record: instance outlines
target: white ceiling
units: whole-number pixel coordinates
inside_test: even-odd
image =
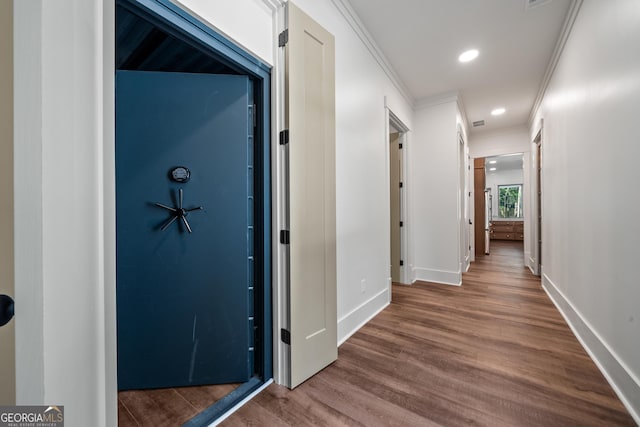
[[[418,105],[429,98],[455,92],[461,96],[472,132],[526,124],[567,15],[572,0],[540,0],[540,6],[526,8],[526,0],[347,0]],[[481,52],[477,60],[467,63],[459,63],[457,58],[464,50],[476,48]],[[500,117],[492,117],[489,112],[497,107],[505,107],[508,111]],[[486,125],[481,128],[471,128],[471,122],[485,119]]]

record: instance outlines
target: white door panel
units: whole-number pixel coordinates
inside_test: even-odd
[[[289,286],[290,316],[290,386],[295,387],[337,359],[336,264],[335,149],[335,122],[334,37],[290,2],[288,2],[288,42],[285,48],[286,74],[286,126],[289,130],[289,176],[290,282]]]

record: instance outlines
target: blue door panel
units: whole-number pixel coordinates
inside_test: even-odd
[[[251,83],[246,76],[231,76],[177,73],[118,71],[116,77],[116,176],[118,371],[119,390],[138,389],[247,381],[252,374],[253,354],[250,350],[252,309],[250,289],[253,285],[253,140],[249,107],[252,103]],[[174,214],[154,203],[174,208],[179,205],[181,189],[184,209],[203,207],[185,215],[192,233],[180,218],[161,230]],[[180,183],[170,180],[170,171],[179,165],[188,168],[191,174],[188,182]]]

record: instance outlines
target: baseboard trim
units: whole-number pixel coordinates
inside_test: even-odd
[[[338,320],[338,346],[342,345],[345,341],[358,331],[362,327],[383,310],[390,304],[390,289],[386,288]]]
[[[414,279],[413,282],[418,281],[423,281],[455,286],[461,286],[461,273],[459,272],[445,271],[432,269],[420,268],[413,268],[413,275]]]
[[[543,288],[563,317],[580,343],[602,373],[635,421],[640,426],[640,381],[630,371],[609,346],[590,325],[547,275],[543,274],[542,279]]]

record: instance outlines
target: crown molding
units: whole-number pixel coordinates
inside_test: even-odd
[[[470,131],[469,128],[469,123],[468,118],[466,113],[466,109],[463,100],[462,95],[459,93],[457,97],[456,101],[458,105],[458,109],[461,116],[462,122],[465,132],[465,136],[468,140],[468,135]]]
[[[558,39],[555,46],[551,59],[547,67],[539,90],[529,115],[528,126],[532,126],[537,112],[541,105],[543,99],[564,49],[580,9],[583,3],[583,0],[573,0],[570,6]]]
[[[277,10],[277,9],[282,6],[287,2],[284,0],[262,0],[263,4],[264,3],[273,11]]]
[[[410,92],[390,63],[386,58],[360,19],[348,0],[332,0],[332,2],[348,23],[380,66],[387,76],[409,104],[413,108],[415,105],[415,101]]]
[[[506,127],[492,128],[487,129],[483,127],[477,128],[473,131],[473,136],[477,138],[485,138],[489,136],[498,135],[507,135],[520,132],[524,133],[529,134],[529,128],[526,122],[512,125]]]
[[[459,104],[460,94],[458,91],[449,91],[451,92],[446,92],[427,97],[422,98],[418,100],[414,103],[414,110],[418,110],[446,103],[455,102]]]
[[[464,129],[465,136],[468,137],[469,131],[469,123],[463,99],[461,93],[458,91],[451,91],[428,97],[422,98],[415,103],[414,111],[417,111],[431,107],[447,103],[455,103],[461,118],[462,126]]]

